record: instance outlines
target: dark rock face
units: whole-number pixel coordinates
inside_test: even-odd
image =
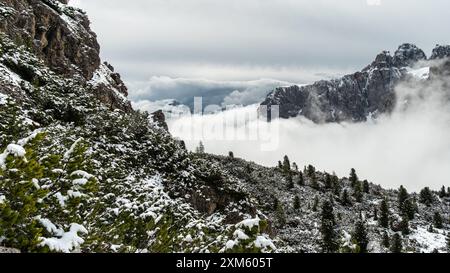
[[[69,1],[65,0],[1,0],[0,5],[0,31],[17,44],[22,45],[35,55],[57,74],[67,78],[74,78],[82,85],[87,87],[87,92],[92,92],[99,100],[112,109],[120,109],[126,112],[132,112],[131,104],[127,99],[128,91],[119,74],[115,72],[113,67],[107,63],[101,64],[99,54],[100,48],[96,38],[96,34],[91,31],[89,19],[83,11],[66,5]],[[30,82],[36,82],[36,76],[23,78]]]
[[[165,120],[165,116],[162,110],[159,110],[151,114],[151,117],[153,121],[154,122],[160,127],[166,129],[164,130],[168,130],[168,126]]]
[[[426,60],[427,58],[424,52],[416,46],[412,44],[405,43],[400,46],[399,47],[395,53],[393,59],[394,65],[397,67],[403,67],[410,66],[417,62],[422,60]]]
[[[95,71],[92,80],[88,82],[89,88],[94,95],[101,101],[112,109],[120,109],[126,112],[130,112],[133,111],[131,104],[127,99],[128,91],[127,87],[121,79],[120,74],[116,73],[113,66],[105,62]]]
[[[396,104],[395,88],[396,84],[407,76],[408,68],[420,61],[426,61],[427,57],[423,51],[413,44],[402,44],[392,57],[387,50],[379,54],[371,64],[359,72],[328,81],[320,81],[310,85],[277,88],[269,94],[261,105],[267,105],[269,110],[272,105],[279,105],[281,119],[299,116],[303,116],[317,123],[350,121],[355,122],[365,121],[370,116],[374,117],[383,113],[390,113]],[[430,59],[441,59],[450,56],[450,46],[436,46]],[[440,73],[441,77],[447,71],[444,64],[436,68],[430,67],[430,77],[434,74]]]
[[[441,59],[445,58],[450,57],[450,45],[444,45],[446,46],[438,45],[433,49],[430,59],[433,60]]]
[[[320,81],[311,85],[303,86],[293,86],[285,88],[278,88],[269,94],[266,99],[262,104],[267,106],[276,105],[280,105],[280,117],[285,118],[295,117],[301,115],[317,123],[330,122],[353,121],[365,121],[368,115],[373,115],[391,111],[395,104],[395,96],[393,90],[394,86],[402,77],[402,73],[400,69],[394,65],[394,58],[387,52],[383,52],[378,55],[373,63],[365,68],[361,71],[338,79],[327,81]]]
[[[36,55],[41,57],[49,67],[51,67],[55,72],[69,76],[76,74],[80,74],[86,79],[92,78],[94,71],[100,66],[100,61],[99,52],[100,48],[96,39],[96,35],[90,30],[88,17],[81,11],[65,5],[69,1],[65,0],[54,1],[56,0],[2,0],[1,6],[6,12],[0,13],[0,31],[5,33],[14,40],[24,45],[32,50]]]

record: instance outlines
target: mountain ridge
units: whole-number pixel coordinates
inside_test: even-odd
[[[281,118],[287,118],[303,116],[317,123],[340,122],[361,122],[382,114],[389,114],[393,109],[396,103],[395,87],[401,82],[411,78],[410,70],[413,65],[421,61],[445,59],[450,56],[450,46],[442,46],[438,45],[433,49],[432,56],[428,59],[424,52],[413,44],[406,43],[399,46],[392,57],[388,51],[384,51],[377,55],[374,61],[360,71],[337,79],[319,81],[309,85],[301,86],[281,87],[270,92],[261,104],[270,108],[275,105],[279,106]],[[432,67],[431,71],[437,70]]]

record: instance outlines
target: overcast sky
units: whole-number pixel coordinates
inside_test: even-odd
[[[136,99],[135,94],[149,93],[152,99],[169,98],[172,92],[150,86],[155,77],[175,80],[174,88],[178,88],[176,81],[180,78],[192,80],[197,79],[215,81],[249,81],[263,79],[273,79],[294,83],[304,83],[335,76],[361,69],[373,60],[376,54],[385,49],[392,52],[403,42],[415,43],[429,55],[435,44],[450,44],[449,25],[450,0],[308,0],[153,0],[71,0],[71,4],[82,8],[87,12],[100,41],[102,58],[112,63],[131,87],[131,97]],[[186,92],[183,96],[193,95]]]

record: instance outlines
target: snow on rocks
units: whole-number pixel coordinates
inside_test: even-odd
[[[441,250],[445,249],[446,245],[446,235],[438,229],[435,230],[435,232],[430,232],[426,229],[422,227],[418,227],[414,232],[414,233],[409,236],[409,239],[417,242],[419,250],[419,252],[431,253],[435,250]]]
[[[429,78],[430,72],[430,67],[425,67],[416,69],[408,68],[407,69],[407,74],[410,75],[415,78],[421,80],[426,80]]]
[[[0,93],[0,105],[5,105],[7,102],[8,96],[4,94]]]
[[[20,87],[22,80],[19,75],[18,75],[7,68],[7,67],[0,63],[0,82],[4,82],[17,87]],[[1,106],[1,102],[0,104]]]

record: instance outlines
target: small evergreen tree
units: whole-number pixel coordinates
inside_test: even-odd
[[[445,186],[442,186],[441,190],[439,192],[439,196],[441,199],[445,197],[446,197],[446,193]]]
[[[231,151],[230,150],[228,154],[229,158],[233,159],[234,157],[234,153]]]
[[[361,184],[359,181],[357,181],[354,183],[353,190],[353,197],[355,198],[356,202],[361,203],[363,198],[363,194]]]
[[[341,192],[341,187],[339,179],[334,173],[331,178],[332,179],[333,191],[334,195],[339,196],[340,196]]]
[[[299,170],[298,165],[294,162],[293,161],[292,166],[293,170],[296,172],[300,171]]]
[[[378,221],[378,211],[377,207],[374,207],[373,210],[373,216],[374,214],[373,219],[376,221]]]
[[[407,235],[410,234],[409,224],[409,220],[407,216],[403,215],[405,216],[402,216],[402,219],[399,224],[399,228],[403,235]]]
[[[286,223],[286,216],[285,211],[281,203],[279,201],[277,204],[276,213],[276,217],[280,226],[284,226]]]
[[[278,169],[281,170],[283,169],[283,165],[281,161],[278,161]]]
[[[313,205],[312,208],[313,211],[316,212],[318,208],[319,203],[319,199],[317,195],[316,195],[314,199]]]
[[[388,228],[389,224],[389,208],[387,202],[385,198],[381,203],[380,208],[380,213],[379,222],[380,226],[384,228]]]
[[[352,189],[355,186],[357,181],[358,181],[358,177],[354,168],[352,168],[350,173],[349,180],[351,183]]]
[[[335,217],[333,211],[333,207],[330,201],[325,201],[322,206],[321,219],[321,226],[320,230],[322,235],[322,248],[323,252],[327,252],[329,253],[338,251],[339,246],[338,241],[338,237],[337,233],[335,229]]]
[[[368,194],[370,190],[370,186],[368,181],[366,180],[364,180],[363,183],[363,192]]]
[[[292,189],[294,188],[294,184],[292,175],[293,174],[289,173],[286,176],[286,180],[288,185],[288,189]]]
[[[342,192],[341,203],[343,206],[352,206],[352,203],[349,196],[347,189],[344,189],[343,194]]]
[[[298,184],[299,186],[303,186],[305,185],[303,173],[301,172],[299,172],[298,179]]]
[[[400,234],[396,233],[395,233],[391,241],[391,252],[394,253],[401,253],[403,249],[402,242],[402,238]]]
[[[311,177],[315,177],[316,171],[314,166],[310,165],[308,165],[307,169],[307,173],[308,177],[313,178]]]
[[[434,198],[432,193],[429,187],[425,187],[425,188],[421,190],[420,195],[420,199],[419,201],[427,206],[431,206],[434,200],[433,200]]]
[[[438,229],[442,229],[443,227],[443,220],[440,213],[439,212],[435,212],[433,218],[434,227]]]
[[[408,199],[403,202],[401,213],[406,216],[407,216],[409,220],[413,220],[415,215],[415,213],[417,209],[417,207],[412,203],[410,199]]]
[[[408,200],[409,196],[409,195],[406,189],[401,185],[399,189],[397,198],[398,200],[398,207],[400,211],[402,211],[404,210],[403,206],[405,201]]]
[[[390,247],[390,239],[387,232],[385,230],[383,233],[382,240],[382,244],[385,248],[389,249]]]
[[[296,210],[300,209],[300,198],[296,195],[294,199],[294,209]]]
[[[311,188],[318,190],[319,190],[320,186],[319,188],[319,182],[318,184],[317,177],[314,175],[310,177],[311,181]]]
[[[24,156],[15,156],[14,153],[6,153],[5,168],[0,167],[0,196],[2,196],[2,202],[0,202],[0,237],[2,237],[2,244],[7,247],[17,248],[24,252],[34,251],[38,249],[43,230],[39,225],[36,218],[42,205],[38,200],[43,199],[47,192],[35,186],[37,180],[43,178],[43,167],[39,163],[33,150],[29,149]]]
[[[354,230],[352,236],[352,240],[356,243],[357,247],[357,252],[360,253],[365,253],[367,252],[367,248],[369,241],[367,231],[365,224],[363,220],[358,220],[355,225]]]
[[[333,187],[332,183],[332,179],[330,174],[326,173],[325,176],[325,188],[327,189],[331,189]]]
[[[285,174],[290,173],[291,169],[291,167],[289,159],[287,155],[285,155],[283,161],[282,168]]]

